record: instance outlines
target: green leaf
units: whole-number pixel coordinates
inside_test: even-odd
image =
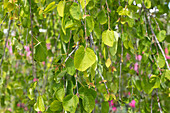
[[[73,59],[69,58],[66,63],[67,73],[71,75],[75,75],[74,74],[76,70],[75,68]]]
[[[76,52],[74,58],[74,62],[75,68],[79,70],[80,71],[85,71],[86,70],[94,64],[96,60],[96,56],[93,50],[89,48],[86,48],[86,49],[82,46],[80,46],[78,50]]]
[[[103,10],[99,12],[97,17],[100,24],[102,25],[106,23],[107,21],[107,17],[104,11]]]
[[[112,47],[113,46],[114,38],[114,31],[107,29],[109,30],[105,30],[102,34],[102,40],[105,45]]]
[[[166,70],[165,75],[165,76],[169,81],[170,79],[170,70]]]
[[[89,3],[89,0],[84,1],[86,0],[78,0],[80,3],[83,10],[88,3]],[[85,5],[85,3],[86,3],[86,4]]]
[[[50,105],[50,110],[53,111],[62,111],[63,107],[62,109],[62,103],[57,100],[54,100]]]
[[[87,16],[89,17],[86,17],[87,27],[87,34],[90,34],[90,31],[91,33],[94,28],[94,22],[92,17],[91,16]]]
[[[41,111],[45,111],[45,107],[43,98],[41,97],[43,96],[39,96],[38,99],[38,106],[40,110]]]
[[[60,1],[58,5],[57,4],[57,9],[59,16],[63,17],[64,15],[65,2],[66,1]]]
[[[113,47],[110,47],[109,50],[112,56],[114,56],[117,52],[118,38],[118,33],[114,31],[114,35],[115,39],[114,37]]]
[[[8,2],[7,8],[10,13],[12,10],[14,10],[15,6],[14,3],[12,3]]]
[[[158,62],[158,66],[161,68],[163,68],[165,64],[165,61],[163,56],[161,55],[160,54],[157,58],[157,61],[156,66]]]
[[[101,107],[102,105],[101,112],[104,113],[108,113],[109,111],[109,105],[108,101],[106,101],[102,102],[102,103]]]
[[[151,1],[149,0],[145,0],[144,5],[145,3],[146,8],[148,8],[148,10],[151,6]]]
[[[166,35],[166,31],[165,30],[161,30],[157,35],[158,40],[161,42],[165,39]]]
[[[65,41],[63,42],[68,43],[70,40],[70,29],[66,29],[66,35],[64,34],[62,30],[61,31],[61,37],[62,41]]]
[[[95,106],[95,100],[91,94],[87,93],[86,96],[85,94],[82,100],[83,106],[85,110],[89,113],[91,113],[93,110]]]
[[[110,58],[108,58],[105,63],[105,64],[107,68],[110,67],[111,63],[111,62]]]
[[[68,95],[64,98],[63,102],[63,106],[64,110],[65,110],[71,113],[75,113],[77,106],[77,105],[79,102],[79,97],[78,99],[77,95]]]
[[[55,6],[55,1],[51,2],[44,10],[44,13],[47,13],[51,11],[58,6],[56,4]]]
[[[41,62],[46,60],[47,54],[47,49],[45,43],[46,42],[40,42],[35,48],[35,53],[34,57],[35,55],[35,60],[38,61],[40,61]]]
[[[63,99],[65,95],[65,92],[63,87],[62,87],[58,89],[55,94],[56,94],[56,98],[61,102],[63,102]]]
[[[131,5],[132,4],[134,0],[128,0],[128,4]]]
[[[74,19],[79,20],[82,18],[80,7],[77,3],[73,3],[70,8],[70,10],[69,10],[71,15]]]

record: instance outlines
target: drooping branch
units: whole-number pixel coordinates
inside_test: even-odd
[[[72,51],[72,52],[68,54],[67,58],[65,59],[64,63],[66,63],[66,62],[71,55],[78,49],[78,46],[79,42],[77,42],[76,46]]]
[[[33,38],[33,15],[31,9],[31,0],[29,0],[29,4],[30,8],[29,6],[30,10],[30,14],[31,26],[31,42],[32,50],[31,48],[32,58],[32,73],[35,79],[36,77],[35,69],[34,56],[34,51]]]
[[[104,78],[98,69],[97,67],[97,70],[99,74],[102,79],[102,81],[104,82],[108,95],[109,93],[109,92],[106,82],[105,83]]]
[[[0,25],[0,30],[1,28],[1,27],[6,18],[8,13],[7,12],[3,20]]]
[[[110,11],[107,0],[106,1],[107,10],[108,20],[108,29],[110,29],[110,18],[109,13]]]
[[[5,51],[7,44],[10,31],[12,21],[13,20],[9,19],[8,30],[5,41],[5,45],[4,48],[3,53],[0,64],[0,70],[3,62],[3,60],[5,56]]]
[[[97,69],[95,70],[97,70],[99,74],[102,79],[103,83],[104,81],[105,87],[106,88],[108,95],[109,93],[109,92],[106,82],[105,83],[104,78],[98,69],[98,66]],[[92,32],[90,35],[90,42],[91,48],[94,43],[93,40]],[[96,54],[95,48],[95,45],[94,44],[94,49],[93,49]]]
[[[84,7],[85,13],[84,11],[85,15],[84,14],[85,18],[85,21],[84,26],[85,34],[86,46],[87,48],[88,40],[87,33],[86,20],[86,0],[84,0],[85,2],[85,9]]]
[[[155,34],[151,25],[151,23],[149,17],[150,17],[148,13],[147,12],[147,10],[144,4],[143,5],[147,14],[147,16],[146,15],[148,22],[149,26],[152,34],[160,50],[163,56],[166,63],[166,65],[168,69],[169,71],[170,69],[167,59],[163,50]]]

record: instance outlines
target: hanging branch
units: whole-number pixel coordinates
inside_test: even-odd
[[[97,70],[99,74],[102,79],[102,81],[104,82],[108,95],[109,93],[109,91],[106,83],[103,76],[102,75],[98,69],[98,66],[97,69],[95,70]],[[90,36],[90,42],[91,48],[94,43],[93,40],[93,37],[91,33]],[[94,44],[94,49],[93,49],[96,54],[95,48],[95,45]]]
[[[109,13],[110,11],[107,0],[106,1],[107,10],[108,20],[108,28],[110,31],[110,18]]]
[[[35,79],[36,77],[35,69],[34,58],[34,51],[33,38],[33,15],[31,11],[31,0],[29,0],[30,9],[30,13],[31,27],[31,41],[32,47],[31,51],[32,55],[32,72],[34,73],[32,73]]]
[[[97,70],[102,79],[102,81],[104,82],[108,95],[109,93],[109,91],[106,83],[103,76],[102,75],[98,69],[97,67]]]
[[[166,56],[165,58],[165,54],[156,36],[151,25],[151,23],[149,19],[149,18],[150,17],[148,13],[147,16],[148,23],[150,27],[150,29],[154,38],[155,38],[157,44],[163,56],[166,63],[166,65],[168,69],[169,71],[170,69]],[[144,4],[143,5],[144,6],[146,13],[147,11],[147,10]]]
[[[75,75],[76,82],[77,94],[77,96],[79,96],[78,87],[77,76],[78,78],[78,70],[76,70],[76,77]]]
[[[66,62],[71,55],[78,49],[79,42],[77,42],[76,46],[72,51],[70,54],[69,53],[66,59],[65,59],[64,63],[66,63]]]
[[[3,52],[2,59],[1,57],[0,68],[1,68],[3,61],[3,60],[5,56],[5,51],[7,44],[10,31],[10,29],[12,21],[13,20],[9,19],[8,30],[5,41],[5,46]]]
[[[1,27],[6,18],[8,13],[7,12],[1,24],[0,25],[0,30],[1,28]]]
[[[84,0],[85,2],[85,9],[84,7],[85,11],[85,25],[84,23],[85,34],[86,46],[87,48],[88,40],[87,34],[86,21],[86,0]]]
[[[121,39],[121,52],[120,65],[120,69],[119,82],[119,100],[121,100],[121,76],[122,70],[123,56],[123,41]],[[122,37],[123,29],[123,25],[121,23],[121,35]],[[121,0],[118,1],[119,5],[120,6],[121,6],[120,1]]]

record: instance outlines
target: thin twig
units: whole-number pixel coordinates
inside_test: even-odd
[[[31,48],[32,56],[32,73],[35,79],[36,77],[35,69],[34,58],[34,51],[33,38],[33,15],[31,9],[31,0],[29,0],[30,9],[30,13],[31,27],[31,37],[32,49]]]
[[[121,82],[121,78],[122,70],[123,56],[123,40],[121,43],[121,52],[120,65],[120,69],[119,82],[119,100],[121,100],[121,84],[120,86]],[[121,23],[121,35],[123,32],[123,25]]]
[[[3,52],[4,52],[2,56],[0,64],[0,68],[1,68],[3,61],[3,60],[5,56],[5,51],[8,40],[10,29],[12,21],[13,20],[9,19],[8,30],[5,41],[5,46]]]
[[[85,2],[85,9],[84,7],[85,11],[85,25],[84,23],[85,34],[86,46],[87,48],[88,40],[87,33],[86,20],[86,0],[84,0]]]
[[[108,95],[109,93],[109,92],[106,82],[105,83],[104,78],[98,69],[97,67],[97,70],[99,74],[102,79],[102,81],[104,82]]]
[[[107,0],[106,1],[107,10],[108,20],[108,29],[110,29],[110,18],[109,13],[110,11]]]
[[[1,24],[0,25],[0,30],[1,28],[1,27],[6,18],[8,13],[7,12]]]
[[[163,113],[161,108],[160,101],[158,94],[158,89],[156,89],[156,92],[158,105],[160,112],[161,113]]]
[[[77,97],[79,95],[78,88],[78,84],[77,80],[78,74],[78,70],[76,70],[76,78],[75,76],[76,82],[77,93]]]
[[[78,49],[78,43],[80,42],[77,42],[76,47],[75,46],[74,50],[71,50],[73,51],[69,54],[68,55],[66,59],[65,60],[65,64],[66,62],[71,55]]]

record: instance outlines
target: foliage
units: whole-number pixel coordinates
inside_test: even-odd
[[[144,113],[149,112],[166,112],[170,111],[169,103],[170,101],[170,87],[169,89],[170,71],[169,65],[170,59],[170,33],[169,29],[170,25],[170,14],[168,4],[170,4],[169,0],[0,0],[0,66],[0,112],[28,113],[32,112],[45,113],[58,113],[66,111],[72,113],[91,113],[93,110],[95,113],[122,112],[140,112]]]

